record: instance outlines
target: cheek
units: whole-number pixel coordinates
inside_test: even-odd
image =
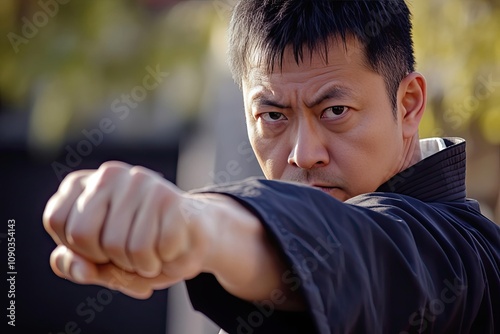
[[[391,176],[395,174],[394,171],[398,162],[398,155],[401,139],[398,139],[398,135],[397,126],[392,119],[388,119],[389,125],[375,122],[368,122],[362,126],[358,127],[355,131],[351,132],[346,140],[347,144],[342,157],[337,158],[338,163],[344,165],[339,168],[345,172],[344,178],[350,183],[351,191],[356,194],[374,191]]]
[[[376,173],[377,183],[376,188],[386,181],[396,173],[396,169],[400,161],[400,156],[401,138],[398,138],[397,134],[394,130],[394,127],[380,132],[376,141],[373,142],[377,144],[372,149],[372,160],[374,163],[373,170],[373,174]]]
[[[267,179],[280,179],[282,176],[287,165],[288,158],[288,154],[285,147],[283,146],[281,142],[275,139],[267,139],[259,138],[256,136],[250,136],[250,141],[259,164],[263,172]]]

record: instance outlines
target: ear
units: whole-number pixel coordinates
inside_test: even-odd
[[[401,120],[403,135],[406,138],[410,138],[417,134],[419,125],[424,112],[425,111],[427,94],[426,89],[426,81],[422,74],[416,72],[412,72],[402,80],[399,87],[397,96],[398,100],[399,114]]]

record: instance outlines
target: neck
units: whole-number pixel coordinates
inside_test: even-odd
[[[411,138],[407,141],[405,141],[403,155],[404,158],[402,159],[401,164],[397,172],[400,172],[412,166],[422,160],[422,153],[420,147],[419,138],[418,133]]]

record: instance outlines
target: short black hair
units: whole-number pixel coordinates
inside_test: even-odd
[[[291,46],[297,65],[304,61],[304,48],[311,53],[323,50],[326,59],[328,52],[327,46],[332,37],[340,38],[346,48],[347,36],[354,36],[364,48],[365,61],[370,68],[384,77],[388,94],[395,110],[397,91],[401,81],[405,76],[414,71],[415,63],[412,36],[411,13],[404,0],[339,1],[333,0],[240,0],[234,7],[229,29],[229,65],[234,79],[240,86],[248,74],[250,58],[254,52],[258,56],[259,66],[264,65],[270,74],[276,65],[282,66],[285,49]]]

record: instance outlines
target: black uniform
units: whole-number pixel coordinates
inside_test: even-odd
[[[341,202],[314,188],[285,182],[256,179],[250,179],[239,183],[214,187],[207,191],[227,194],[240,202],[259,218],[289,262],[289,268],[282,276],[283,282],[292,289],[300,289],[307,303],[308,312],[281,312],[274,308],[286,298],[280,291],[273,291],[268,300],[260,303],[250,303],[232,296],[220,286],[212,275],[202,274],[186,283],[194,308],[205,314],[230,334],[247,333],[494,333],[500,333],[500,228],[481,214],[478,203],[465,197],[465,142],[460,139],[445,139],[446,148],[398,174],[381,186],[375,192],[354,197],[345,202]]]

